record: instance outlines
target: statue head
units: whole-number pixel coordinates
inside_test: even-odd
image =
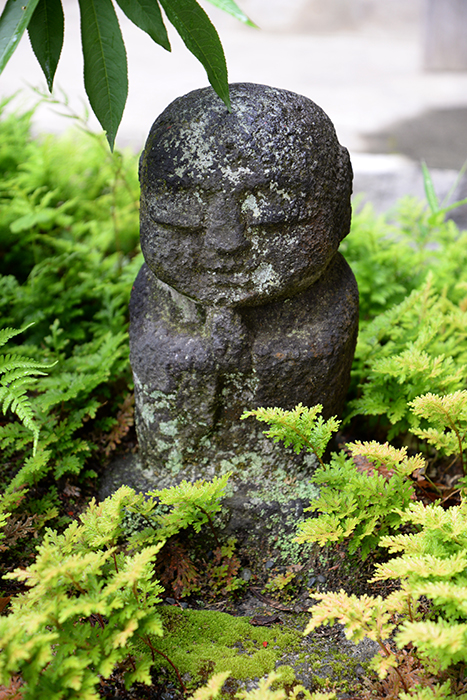
[[[207,305],[254,305],[294,295],[308,287],[321,276],[350,227],[351,166],[347,150],[339,145],[333,125],[325,113],[308,98],[286,91],[255,84],[235,84],[230,86],[232,109],[230,113],[211,88],[198,90],[176,100],[160,115],[153,125],[140,161],[141,201],[141,245],[146,262],[157,277],[184,295]]]

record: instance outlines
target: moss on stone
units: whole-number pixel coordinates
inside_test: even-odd
[[[351,655],[343,655],[327,643],[303,635],[303,630],[308,620],[308,614],[284,616],[284,624],[278,624],[271,627],[250,625],[248,617],[236,617],[220,612],[183,609],[172,606],[164,606],[160,610],[164,625],[164,636],[152,639],[155,648],[167,655],[178,669],[188,690],[193,690],[203,684],[215,673],[230,671],[229,691],[223,698],[231,697],[230,693],[243,688],[274,670],[280,674],[278,686],[288,688],[300,681],[312,690],[321,687],[330,687],[335,684],[337,675],[340,683],[358,663]],[[175,680],[173,669],[162,656],[156,655],[154,667]]]

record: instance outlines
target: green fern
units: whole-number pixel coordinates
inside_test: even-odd
[[[16,353],[0,355],[0,403],[3,414],[10,410],[16,414],[23,424],[33,435],[33,453],[36,453],[40,430],[40,425],[36,422],[31,402],[26,392],[31,388],[31,377],[47,374],[41,369],[49,369],[56,364],[38,362]],[[0,347],[4,345],[13,337],[23,332],[33,324],[29,324],[20,329],[6,328],[0,329]]]
[[[397,306],[382,314],[361,330],[353,369],[354,381],[358,379],[360,396],[349,403],[346,421],[357,415],[385,416],[391,425],[388,435],[389,439],[416,426],[418,421],[410,410],[410,404],[416,397],[431,391],[438,394],[446,394],[465,389],[466,384],[465,369],[467,362],[467,315],[461,307],[454,304],[434,289],[433,275],[429,275],[426,283]]]
[[[242,420],[253,416],[259,421],[269,423],[271,427],[268,431],[264,431],[265,436],[272,438],[274,442],[282,441],[285,447],[292,446],[297,455],[304,449],[314,454],[319,463],[324,466],[322,458],[328,443],[333,434],[339,429],[340,423],[334,416],[326,421],[319,415],[322,410],[322,405],[318,404],[311,408],[303,406],[300,402],[293,410],[289,411],[279,408],[261,408],[244,412],[241,417]]]
[[[416,609],[417,601],[426,596],[433,604],[432,619],[424,620],[408,616],[401,623],[396,639],[400,647],[410,643],[414,645],[423,659],[443,669],[458,662],[467,660],[467,556],[467,502],[463,501],[460,506],[454,506],[446,510],[438,505],[425,506],[421,503],[411,504],[402,514],[402,521],[417,526],[420,531],[407,535],[396,535],[383,537],[380,544],[399,556],[377,566],[374,580],[401,579],[402,585],[399,596],[412,599],[412,609]]]
[[[338,430],[340,424],[335,417],[324,421],[320,415],[322,408],[320,404],[310,409],[299,404],[291,411],[275,408],[261,408],[243,413],[242,420],[252,416],[272,426],[264,433],[276,442],[282,441],[286,447],[291,446],[297,454],[303,449],[314,454],[319,464],[310,481],[319,487],[319,495],[307,510],[319,514],[301,524],[296,539],[299,543],[316,542],[321,546],[334,542],[349,540],[349,553],[354,553],[359,549],[364,559],[377,545],[380,538],[398,526],[401,521],[399,510],[408,504],[413,495],[413,487],[408,477],[415,471],[425,466],[421,456],[408,457],[406,448],[398,450],[387,444],[383,445],[373,442],[348,444],[347,449],[353,455],[367,458],[372,466],[364,471],[359,471],[354,460],[343,452],[332,454],[330,463],[326,465],[322,458],[332,434]]]
[[[117,663],[129,659],[126,681],[128,685],[136,681],[150,684],[151,657],[154,653],[150,635],[162,635],[162,624],[157,611],[163,589],[154,577],[153,564],[163,543],[127,553],[95,541],[91,520],[83,516],[80,523],[74,521],[61,535],[49,529],[39,549],[35,563],[26,570],[20,569],[6,576],[27,583],[28,591],[15,597],[12,601],[10,614],[0,620],[0,682],[8,683],[11,675],[20,672],[25,683],[22,693],[25,700],[97,700],[96,686],[99,682],[99,676],[108,677]],[[108,526],[122,507],[122,502],[132,496],[127,489],[98,505],[102,522]],[[132,644],[137,638],[150,651],[143,655]]]
[[[467,391],[462,390],[444,396],[440,396],[430,393],[418,397],[409,404],[415,416],[422,418],[432,424],[428,429],[421,429],[417,427],[412,427],[411,432],[435,446],[437,450],[446,455],[459,454],[462,468],[465,476],[467,476],[464,458],[464,452],[467,446]]]
[[[418,528],[415,532],[383,536],[379,543],[395,556],[383,563],[377,564],[373,581],[397,581],[400,585],[388,597],[350,596],[344,592],[316,594],[319,601],[312,609],[312,617],[305,633],[308,633],[322,624],[338,622],[344,624],[348,638],[358,641],[366,635],[378,642],[383,653],[372,660],[372,665],[382,679],[392,667],[398,673],[398,667],[406,657],[388,644],[387,639],[394,639],[398,648],[402,650],[408,645],[428,674],[433,675],[460,662],[466,663],[467,657],[467,502],[463,501],[460,505],[445,509],[436,504],[411,503],[398,513],[402,524]],[[436,686],[431,694],[414,688],[414,698],[449,698],[448,686]],[[427,600],[432,605],[427,611]],[[413,696],[403,693],[405,699]]]
[[[300,525],[296,541],[301,542],[317,542],[320,546],[348,540],[348,550],[351,555],[359,549],[363,560],[376,548],[381,537],[399,526],[401,522],[400,510],[408,505],[414,490],[408,476],[425,464],[421,458],[408,458],[405,449],[397,450],[388,445],[380,445],[376,443],[355,443],[347,446],[351,454],[366,457],[373,467],[359,472],[354,460],[342,453],[333,454],[329,465],[318,468],[312,478],[312,482],[320,487],[320,493],[308,510],[318,514]]]
[[[154,562],[167,537],[191,526],[197,531],[221,507],[220,500],[229,477],[225,476],[212,482],[182,483],[177,487],[144,496],[125,486],[101,503],[91,502],[87,510],[61,534],[49,528],[39,548],[36,560],[28,569],[18,569],[5,577],[25,582],[28,590],[12,599],[9,616],[0,618],[0,683],[8,684],[12,675],[20,672],[25,684],[22,690],[24,700],[98,700],[97,687],[100,676],[107,678],[116,665],[126,661],[125,683],[129,686],[136,681],[151,684],[150,670],[157,651],[157,637],[162,635],[162,622],[157,609],[164,589],[154,577]],[[126,532],[124,522],[128,512],[140,517],[149,524],[144,537]],[[159,496],[172,510],[161,518],[159,510]]]

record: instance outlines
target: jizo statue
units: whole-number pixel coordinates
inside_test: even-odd
[[[320,108],[303,96],[261,85],[231,84],[231,113],[211,88],[198,90],[174,101],[153,124],[140,163],[141,199],[141,243],[145,261],[135,283],[131,300],[131,361],[135,383],[137,428],[143,465],[161,486],[185,478],[209,477],[225,467],[247,472],[253,463],[267,471],[280,464],[284,468],[300,459],[263,437],[261,426],[252,419],[239,421],[243,411],[261,406],[292,408],[300,402],[309,406],[322,403],[325,418],[340,413],[344,403],[357,334],[358,294],[355,278],[337,248],[350,229],[352,171],[347,150],[339,145],[332,123]]]

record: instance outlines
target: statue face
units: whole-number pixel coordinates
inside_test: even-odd
[[[348,232],[350,216],[338,217],[342,207],[342,192],[333,187],[332,172],[337,183],[344,170],[348,183],[350,167],[347,152],[335,142],[325,158],[326,174],[331,173],[331,182],[322,183],[323,162],[301,149],[303,140],[290,141],[279,147],[256,140],[252,147],[250,134],[235,116],[230,128],[225,119],[215,134],[200,117],[191,127],[165,128],[162,138],[151,148],[151,135],[141,162],[141,242],[145,260],[158,278],[193,299],[211,305],[251,305],[292,295],[305,289],[320,276],[335,253],[340,241]],[[347,184],[343,205],[349,210],[350,184]]]

